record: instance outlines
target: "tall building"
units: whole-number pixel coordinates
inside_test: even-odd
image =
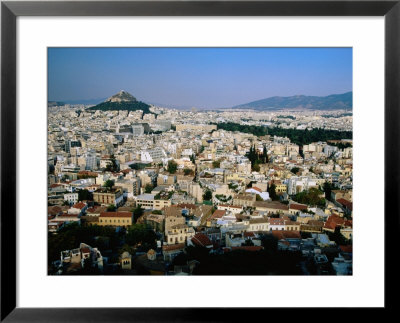
[[[85,158],[86,162],[85,169],[88,170],[92,170],[97,169],[97,159],[96,154],[94,151],[90,151],[89,153],[88,151]]]
[[[82,147],[81,142],[78,140],[67,140],[65,143],[65,150],[68,154],[69,152],[70,154],[71,148],[76,147]]]
[[[135,124],[133,125],[132,126],[132,132],[133,136],[142,136],[144,133],[144,129],[143,125],[139,124]]]

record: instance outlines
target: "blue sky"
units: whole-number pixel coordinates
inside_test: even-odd
[[[48,99],[56,101],[106,98],[124,89],[143,102],[204,108],[213,108],[228,107],[273,96],[310,95],[322,96],[352,91],[352,48],[347,48],[48,48]]]

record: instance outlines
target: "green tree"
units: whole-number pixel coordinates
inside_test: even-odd
[[[93,199],[93,193],[88,191],[89,190],[83,189],[85,190],[79,190],[78,193],[78,200],[81,201],[85,200],[90,201],[94,200]]]
[[[322,188],[325,194],[325,198],[330,201],[331,201],[331,193],[334,188],[335,188],[333,184],[328,182],[324,182],[323,186]]]
[[[145,193],[151,193],[151,192],[153,189],[154,188],[153,185],[148,183],[148,184],[145,185]]]
[[[276,185],[274,184],[272,184],[268,187],[267,192],[269,193],[269,197],[274,201],[280,200],[279,199],[279,197],[276,192]]]
[[[116,210],[116,206],[112,204],[108,206],[107,209],[108,212],[114,212]]]
[[[117,162],[114,155],[111,155],[110,157],[110,161],[107,165],[105,169],[107,171],[114,172],[118,172],[120,170]]]
[[[298,167],[293,167],[291,170],[291,171],[293,174],[297,174],[300,170],[300,168]]]
[[[186,168],[182,171],[184,171],[184,175],[188,176],[186,175],[192,175],[193,174],[193,170]]]
[[[303,191],[298,193],[294,196],[293,195],[293,200],[300,203],[315,206],[324,207],[326,202],[325,203],[325,198],[320,197],[322,196],[323,192],[316,188],[312,188],[307,191]]]
[[[203,195],[203,200],[208,201],[212,199],[212,193],[211,191],[207,189]]]
[[[264,136],[268,134],[272,136],[288,137],[292,142],[300,146],[314,142],[319,141],[337,140],[344,139],[352,139],[352,131],[345,131],[329,130],[317,128],[314,128],[310,130],[286,129],[277,127],[267,128],[269,127],[250,125],[243,125],[236,123],[229,122],[227,123],[218,123],[216,128],[231,131],[238,131],[246,133],[250,133],[259,136]]]
[[[170,160],[169,162],[168,160],[168,165],[167,169],[170,174],[175,174],[177,170],[177,166],[178,166],[176,162],[174,160]]]
[[[118,254],[121,255],[124,251],[128,252],[132,255],[136,254],[135,253],[135,252],[134,248],[133,248],[126,243],[118,250]]]
[[[220,166],[220,161],[218,160],[216,160],[212,162],[213,169],[214,168],[219,168]]]
[[[104,182],[103,186],[107,188],[112,188],[114,185],[114,181],[112,180],[108,180]]]
[[[133,224],[128,228],[126,236],[126,242],[128,245],[135,246],[139,244],[145,244],[149,245],[150,248],[156,248],[156,241],[157,237],[155,233],[150,227],[145,224]]]
[[[269,162],[267,151],[267,148],[265,144],[264,143],[263,147],[262,162],[265,164]]]
[[[144,210],[140,204],[135,208],[131,209],[131,212],[133,212],[133,222],[136,223],[139,218],[144,214]]]
[[[250,160],[252,169],[253,169],[255,163],[257,159],[257,155],[256,150],[254,145],[253,144],[250,148],[249,152],[247,154],[248,159]]]
[[[260,167],[259,165],[260,161],[258,160],[257,159],[252,168],[252,170],[258,172],[260,171]]]
[[[195,163],[195,156],[196,158],[195,154],[192,154],[190,158],[190,160],[194,165]]]

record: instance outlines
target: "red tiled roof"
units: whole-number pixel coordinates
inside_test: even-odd
[[[296,231],[277,230],[276,230],[273,230],[272,232],[273,236],[277,238],[278,240],[292,238],[302,239],[301,238],[300,232]]]
[[[182,244],[166,245],[165,244],[162,248],[163,252],[168,251],[178,250],[182,249],[183,250],[185,246],[186,245],[182,243]]]
[[[217,210],[212,214],[211,219],[213,219],[220,218],[225,215],[226,211],[227,210]]]
[[[280,218],[269,218],[268,221],[269,224],[272,225],[284,225],[284,220]]]
[[[323,227],[331,230],[335,230],[335,229],[337,225],[335,223],[331,222],[327,222],[323,225],[325,226]]]
[[[345,219],[338,216],[339,215],[334,214],[330,216],[329,216],[324,226],[324,228],[327,228],[333,230],[337,227],[339,227],[343,225],[345,221]]]
[[[261,193],[262,193],[262,190],[260,188],[256,187],[250,187],[253,189]]]
[[[51,215],[55,215],[61,212],[62,212],[62,208],[58,206],[49,206],[48,209],[48,214]]]
[[[339,246],[342,251],[346,253],[352,253],[352,245],[341,245]]]
[[[290,204],[289,208],[291,209],[300,210],[305,210],[307,209],[307,205],[297,204]]]
[[[119,212],[102,212],[100,213],[100,217],[120,217],[129,218],[133,216],[133,214],[132,212],[128,212],[123,211]]]
[[[337,202],[344,206],[348,209],[352,211],[352,202],[349,201],[345,199],[341,198],[337,200]]]
[[[83,247],[81,250],[82,253],[90,253],[90,249],[87,247]]]
[[[309,225],[322,227],[324,225],[323,221],[317,220],[309,220],[307,224]]]
[[[346,220],[343,225],[343,227],[351,227],[352,229],[352,221],[348,220]]]
[[[263,208],[263,207],[271,209],[284,210],[288,210],[289,208],[288,206],[279,202],[275,202],[257,201],[254,204],[254,205],[256,208],[259,207]]]
[[[86,205],[85,203],[79,202],[75,204],[71,207],[74,208],[79,209],[83,209]]]
[[[212,245],[212,243],[208,236],[202,233],[196,233],[192,238],[192,242],[197,245],[205,247],[208,246]]]
[[[286,220],[285,223],[285,225],[299,225],[299,223],[294,221],[288,220]]]

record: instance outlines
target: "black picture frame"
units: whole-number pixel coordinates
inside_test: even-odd
[[[80,2],[34,1],[2,1],[1,6],[1,255],[1,321],[10,322],[83,322],[87,321],[106,322],[149,321],[237,321],[239,309],[222,308],[216,309],[157,308],[74,308],[17,308],[16,273],[16,197],[17,191],[16,152],[16,19],[20,16],[384,16],[385,23],[385,194],[385,309],[391,309],[392,303],[389,299],[389,291],[394,285],[392,279],[388,282],[391,268],[388,257],[397,254],[393,241],[387,240],[397,235],[399,228],[398,205],[399,197],[399,171],[400,139],[398,126],[400,106],[400,0],[360,1],[334,1],[330,0],[300,1],[264,1],[85,1]],[[260,309],[252,309],[251,316],[262,314]]]

